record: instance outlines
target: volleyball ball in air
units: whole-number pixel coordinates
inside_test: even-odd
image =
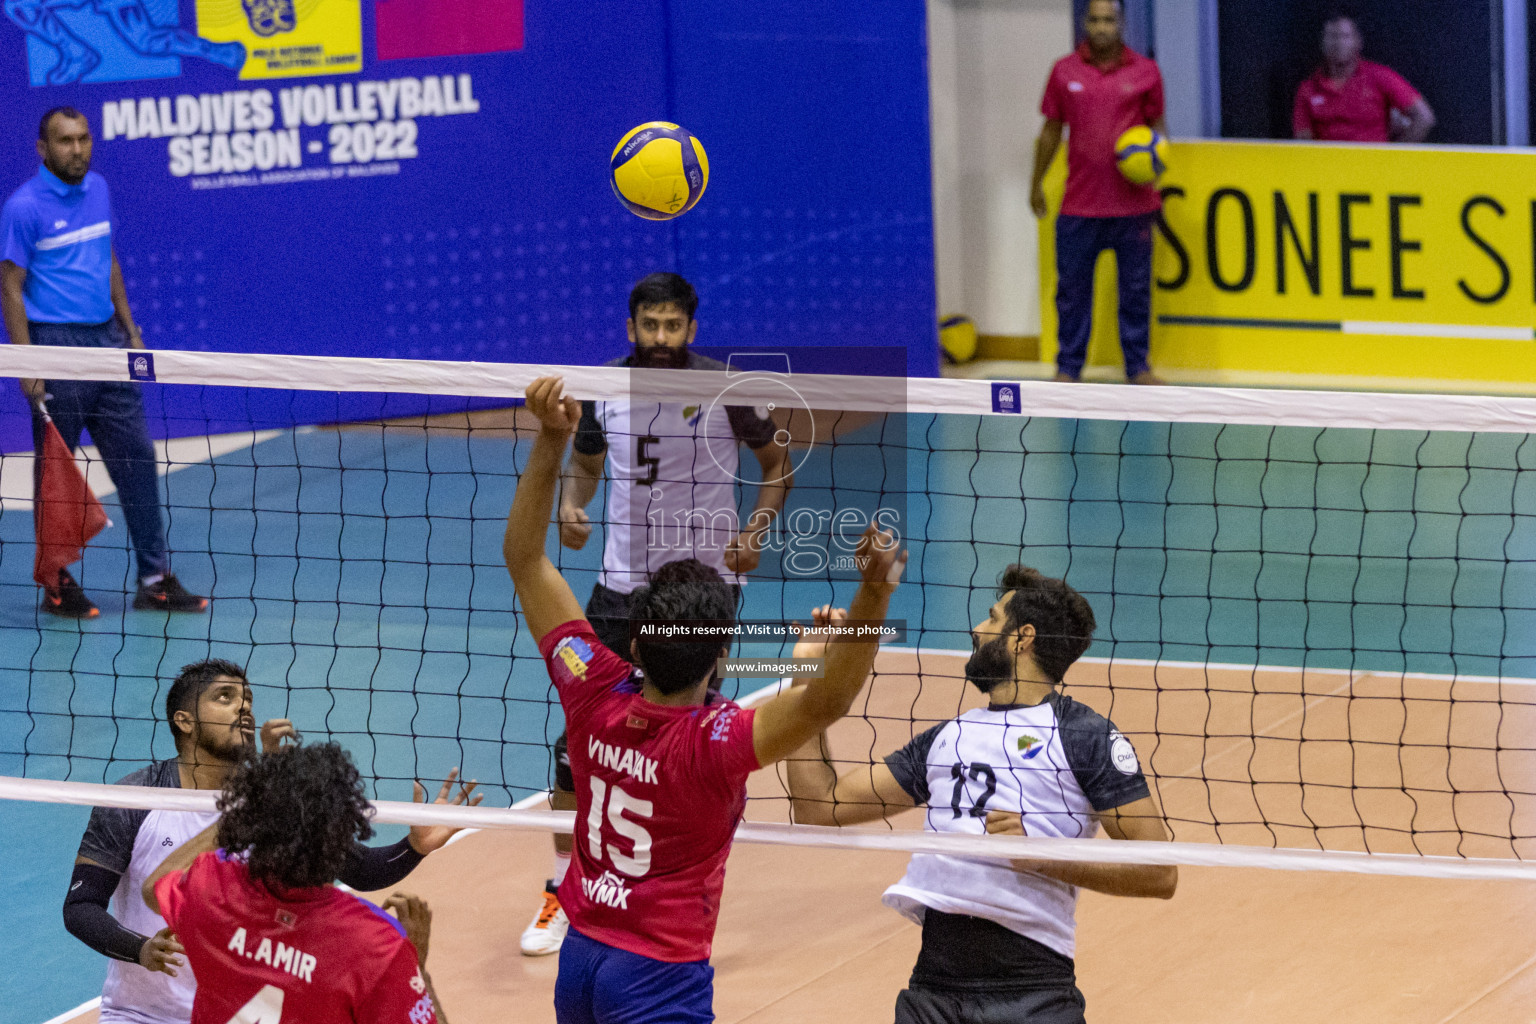
[[[621,138],[611,157],[611,179],[614,192],[628,210],[645,219],[661,221],[674,218],[693,208],[707,187],[709,171],[705,149],[697,139],[675,123],[655,121],[639,125]]]
[[[1117,164],[1122,175],[1133,184],[1146,185],[1154,183],[1167,168],[1167,140],[1159,133],[1147,126],[1135,126],[1122,133],[1117,140],[1115,148]]]

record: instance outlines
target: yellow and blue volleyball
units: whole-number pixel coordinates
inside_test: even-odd
[[[975,357],[978,344],[978,335],[974,324],[968,317],[961,315],[950,315],[940,320],[940,338],[941,352],[946,360],[953,363],[964,363]]]
[[[1117,165],[1122,175],[1133,184],[1146,185],[1154,184],[1167,168],[1167,140],[1159,133],[1147,126],[1135,126],[1120,134],[1115,147]]]
[[[672,219],[692,209],[707,188],[709,168],[704,148],[697,138],[678,125],[669,122],[653,121],[637,126],[621,138],[611,157],[611,180],[615,194],[629,211],[645,219],[659,221]]]

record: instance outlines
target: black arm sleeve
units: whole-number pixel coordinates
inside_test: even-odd
[[[607,449],[606,438],[601,424],[596,415],[595,402],[590,400],[581,402],[582,412],[573,441],[574,452],[588,456],[603,454]]]
[[[927,757],[940,731],[949,723],[945,722],[934,726],[917,735],[907,745],[887,756],[885,762],[897,782],[912,799],[917,806],[926,806],[930,796],[927,774]]]
[[[771,418],[760,414],[754,407],[728,406],[726,412],[734,434],[738,441],[753,450],[761,449],[772,442],[778,428]]]
[[[405,878],[425,858],[411,847],[408,838],[386,847],[370,847],[356,843],[351,857],[339,880],[350,887],[360,891],[375,891],[393,886]]]
[[[69,932],[96,952],[118,961],[138,963],[140,950],[148,938],[123,927],[108,912],[109,902],[119,883],[121,875],[95,864],[77,864],[74,868],[69,889],[63,907],[63,921]]]

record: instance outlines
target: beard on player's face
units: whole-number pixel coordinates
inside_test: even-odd
[[[982,644],[973,634],[973,652],[965,666],[965,679],[984,693],[989,693],[996,687],[1013,681],[1015,677],[1014,660],[1009,649],[1009,637],[1004,634]]]
[[[234,762],[249,756],[255,749],[255,723],[248,686],[242,680],[220,679],[202,692],[197,701],[192,737],[196,751],[210,761]]]
[[[688,360],[688,345],[648,344],[636,343],[635,348],[635,365],[643,368],[676,369],[686,368]]]

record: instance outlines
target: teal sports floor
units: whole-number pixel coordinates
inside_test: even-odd
[[[1527,437],[1018,419],[953,415],[868,423],[813,452],[803,465],[789,507],[898,507],[912,559],[891,615],[908,623],[907,646],[964,650],[1002,566],[1018,559],[1066,579],[1091,599],[1100,625],[1089,657],[1524,679],[1536,677],[1536,450]],[[76,626],[37,613],[30,509],[12,504],[0,509],[0,775],[108,781],[173,752],[157,710],[179,665],[213,655],[245,663],[254,684],[257,718],[291,717],[307,737],[334,737],[350,748],[381,798],[407,799],[412,776],[436,777],[457,764],[501,806],[549,785],[548,749],[561,721],[530,639],[520,627],[499,552],[505,514],[527,446],[506,430],[371,426],[289,430],[205,462],[177,466],[163,478],[177,573],[214,599],[209,616],[176,618],[129,610],[131,564],[121,523],[95,540],[79,575],[102,606],[102,618]],[[0,955],[19,969],[8,986],[6,1020],[37,1024],[99,994],[104,962],[63,931],[59,909],[87,809],[0,802],[7,839],[0,847]],[[849,580],[781,579],[771,553],[746,592],[743,618],[804,619],[812,605],[852,595]],[[601,546],[597,535],[583,552],[557,551],[579,597],[590,591]]]

